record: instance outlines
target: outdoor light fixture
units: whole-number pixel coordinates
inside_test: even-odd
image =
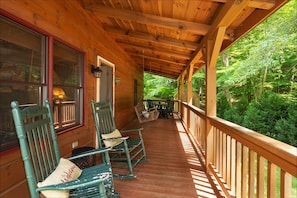
[[[102,71],[100,67],[97,67],[93,65],[91,65],[91,71],[94,75],[95,78],[100,78],[102,73]]]

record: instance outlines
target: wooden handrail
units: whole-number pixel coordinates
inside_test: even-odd
[[[296,177],[297,177],[297,148],[284,143],[277,140],[261,134],[228,121],[215,117],[209,117],[210,123],[218,129],[222,130],[229,136],[237,140],[243,144],[268,160],[272,162],[283,170],[287,172]]]
[[[250,197],[254,196],[261,197],[263,196],[274,197],[278,196],[283,197],[290,197],[292,189],[292,178],[297,179],[297,148],[284,143],[223,119],[216,117],[205,117],[205,111],[181,101],[181,107],[180,112],[182,121],[190,136],[204,153],[210,152],[214,155],[203,155],[212,159],[204,160],[210,164],[205,164],[209,171],[218,181],[218,183],[227,197]],[[212,128],[211,132],[206,135],[205,122],[209,122]],[[279,186],[276,185],[278,179]]]

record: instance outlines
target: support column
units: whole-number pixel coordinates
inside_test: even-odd
[[[184,98],[184,74],[181,74],[178,81],[178,100],[181,102],[183,102]],[[179,104],[178,107],[178,112],[182,113],[181,110],[181,103],[177,103]]]
[[[206,167],[209,172],[208,165],[214,161],[214,152],[213,148],[214,140],[214,133],[213,128],[210,124],[209,116],[216,116],[217,103],[216,102],[216,64],[217,60],[223,40],[224,35],[226,30],[226,27],[220,27],[217,31],[215,35],[213,40],[209,39],[206,44],[206,112],[205,110],[206,116],[206,122],[205,127],[206,133],[206,137],[205,141],[206,145]]]
[[[179,100],[182,101],[184,100],[184,75],[183,73],[180,77],[179,82]]]
[[[192,79],[194,64],[191,64],[189,68],[188,69],[188,80],[187,84],[188,82],[187,95],[187,102],[190,106],[192,103],[192,94],[193,96],[192,91]]]

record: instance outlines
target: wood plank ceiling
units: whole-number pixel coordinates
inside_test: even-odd
[[[190,64],[194,65],[194,72],[205,65],[205,47],[208,40],[212,40],[216,35],[219,28],[223,27],[225,32],[220,51],[221,52],[274,12],[286,2],[286,0],[77,0],[87,12],[99,22],[101,23],[106,33],[111,36],[144,71],[153,74],[174,79],[177,79],[182,72],[185,71]]]

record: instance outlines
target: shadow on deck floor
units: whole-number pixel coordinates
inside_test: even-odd
[[[147,154],[148,162],[142,163],[138,165],[134,168],[134,172],[137,176],[137,178],[132,180],[123,180],[115,179],[115,188],[117,192],[120,192],[121,198],[186,198],[203,197],[207,198],[214,197],[221,197],[218,190],[214,190],[216,185],[209,182],[211,179],[205,172],[205,170],[200,160],[201,156],[192,145],[188,136],[179,119],[160,119],[139,125],[138,122],[133,122],[129,128],[139,126],[144,127],[143,136]]]

